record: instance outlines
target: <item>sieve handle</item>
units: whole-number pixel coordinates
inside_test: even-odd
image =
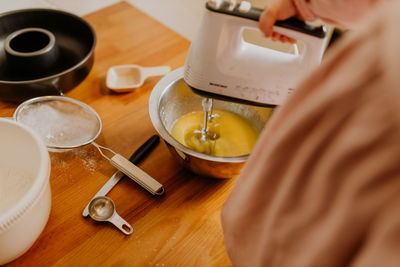
[[[161,184],[145,172],[128,160],[119,154],[115,154],[110,160],[111,164],[130,178],[140,185],[152,194],[155,195],[155,194],[160,195],[164,193],[163,185]]]

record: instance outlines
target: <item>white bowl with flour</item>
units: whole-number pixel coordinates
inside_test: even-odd
[[[0,118],[0,265],[10,262],[25,253],[34,243],[44,228],[48,220],[51,204],[51,195],[49,179],[50,173],[50,161],[48,152],[45,145],[38,135],[26,126],[8,119],[4,119]]]

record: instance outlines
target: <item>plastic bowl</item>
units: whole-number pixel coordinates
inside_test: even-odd
[[[49,179],[50,173],[50,161],[47,149],[40,137],[29,128],[21,124],[11,120],[2,118],[0,122],[0,231],[0,265],[6,264],[20,256],[28,250],[37,239],[47,223],[50,211],[51,203],[51,195]]]

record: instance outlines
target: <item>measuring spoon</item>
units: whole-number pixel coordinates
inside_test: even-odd
[[[111,198],[104,196],[100,196],[93,199],[89,204],[89,214],[92,219],[96,221],[107,221],[113,224],[125,234],[128,235],[132,234],[133,230],[132,226],[119,216],[115,209],[115,205]]]
[[[129,160],[130,161],[134,164],[138,164],[159,142],[160,138],[158,135],[154,135],[151,137],[133,153]],[[105,196],[125,175],[124,173],[120,171],[116,171],[112,176],[103,186],[92,198],[93,199],[99,196]],[[89,206],[90,200],[89,202],[84,209],[82,215],[86,218],[89,214]]]
[[[141,86],[148,77],[154,76],[158,76],[167,74],[171,68],[168,66],[148,67],[144,67],[137,65],[131,64],[129,65],[122,65],[114,66],[109,69],[107,73],[106,82],[107,87],[114,91],[119,92],[128,92],[132,90]]]

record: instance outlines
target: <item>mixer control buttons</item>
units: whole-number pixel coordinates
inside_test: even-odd
[[[246,1],[242,1],[239,6],[238,8],[239,12],[244,13],[248,13],[250,11],[251,7],[251,3]]]
[[[234,9],[236,5],[236,0],[229,0],[229,5],[228,10],[232,12]]]
[[[215,9],[219,9],[222,4],[225,1],[221,0],[208,0],[208,4],[213,8]]]

